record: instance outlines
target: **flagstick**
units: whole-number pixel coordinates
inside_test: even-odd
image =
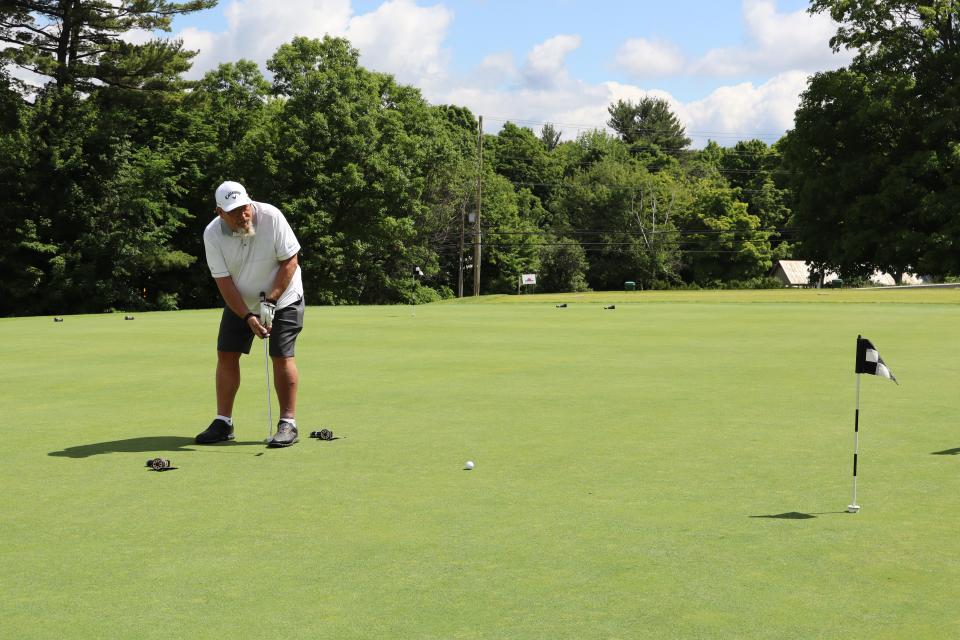
[[[860,382],[861,374],[856,374],[856,398],[855,421],[854,453],[853,462],[853,488],[851,504],[847,508],[847,512],[852,513],[857,513],[860,509],[856,499],[857,472],[858,450],[859,422],[860,392]]]

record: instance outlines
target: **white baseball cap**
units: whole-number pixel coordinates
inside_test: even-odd
[[[246,190],[240,183],[232,181],[224,181],[216,190],[215,194],[217,206],[225,212],[228,212],[238,207],[250,204],[252,201],[249,197]]]

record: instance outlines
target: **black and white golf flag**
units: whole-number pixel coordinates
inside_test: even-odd
[[[855,368],[856,378],[856,402],[854,426],[853,484],[852,499],[846,510],[851,513],[859,513],[860,507],[857,503],[857,476],[859,441],[860,393],[860,374],[867,374],[887,378],[898,384],[895,377],[886,365],[873,344],[869,340],[858,335],[857,339]]]
[[[869,374],[890,379],[899,385],[896,378],[886,365],[873,344],[867,339],[858,336],[857,341],[856,361],[855,370],[856,374]]]

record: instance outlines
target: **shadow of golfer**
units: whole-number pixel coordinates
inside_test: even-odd
[[[191,446],[197,446],[193,437],[166,436],[148,436],[143,437],[88,444],[68,447],[61,451],[50,452],[48,456],[74,458],[87,458],[95,455],[119,452],[143,453],[164,452],[176,452],[197,451]],[[209,447],[248,445],[258,445],[263,446],[263,442],[253,441],[231,441],[212,445],[203,445],[204,448]]]
[[[778,514],[758,515],[748,516],[752,518],[783,519],[790,520],[802,520],[815,518],[819,515],[839,514],[846,513],[846,511],[833,511],[829,512],[806,513],[800,512],[787,512]]]
[[[934,452],[930,455],[960,455],[960,447],[956,447],[958,448],[949,449],[942,451]]]

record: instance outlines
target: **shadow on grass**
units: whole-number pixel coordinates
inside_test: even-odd
[[[187,447],[195,446],[195,440],[191,437],[165,436],[150,436],[67,447],[61,451],[50,452],[48,456],[74,458],[85,458],[101,454],[120,452],[148,453],[155,452],[177,452],[196,451],[196,449]],[[248,441],[242,442],[232,441],[210,445],[204,445],[203,448],[231,447],[235,446],[254,445],[264,446],[261,441]]]
[[[960,447],[956,447],[958,448],[948,449],[943,451],[933,452],[932,451],[932,455],[960,455]]]
[[[783,519],[792,520],[800,520],[816,518],[819,515],[839,514],[846,513],[846,511],[834,511],[830,512],[805,513],[799,512],[789,512],[777,514],[761,515],[748,516],[752,518]]]

